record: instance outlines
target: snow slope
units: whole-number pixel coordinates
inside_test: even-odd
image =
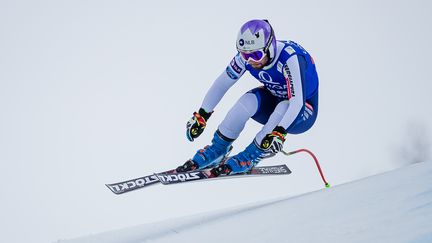
[[[112,231],[61,242],[80,243],[103,242],[111,243],[166,242],[270,242],[403,242],[432,242],[432,162],[424,162],[360,180],[326,189],[294,197],[280,199],[237,208],[160,222],[155,224],[148,224],[120,230]]]

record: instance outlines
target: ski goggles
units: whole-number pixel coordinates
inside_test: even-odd
[[[255,62],[259,62],[264,58],[265,54],[264,50],[262,49],[258,50],[249,52],[240,52],[241,56],[247,61],[251,60],[250,59]]]

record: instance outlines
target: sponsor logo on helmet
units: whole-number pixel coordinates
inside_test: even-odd
[[[253,40],[245,40],[244,42],[248,45],[255,45],[255,41]]]
[[[255,40],[248,40],[240,39],[239,42],[239,46],[243,47],[245,44],[248,45],[255,45]]]
[[[242,46],[244,46],[244,40],[242,39],[239,40],[239,45]]]

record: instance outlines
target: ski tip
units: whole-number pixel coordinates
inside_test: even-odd
[[[325,183],[325,188],[330,188],[330,184],[329,183]]]
[[[116,195],[119,195],[123,193],[123,192],[116,190],[113,188],[112,184],[105,184],[105,185],[110,191]]]

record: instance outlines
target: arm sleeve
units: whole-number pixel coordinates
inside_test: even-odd
[[[295,120],[301,111],[304,105],[303,95],[302,84],[300,69],[297,55],[292,55],[287,61],[283,68],[283,73],[287,83],[288,95],[289,105],[287,110],[280,122],[279,125],[287,129]]]
[[[225,94],[237,81],[245,72],[245,64],[238,53],[231,61],[230,63],[214,82],[213,84],[207,92],[204,98],[203,102],[201,106],[206,112],[212,112],[216,106],[218,104]]]

